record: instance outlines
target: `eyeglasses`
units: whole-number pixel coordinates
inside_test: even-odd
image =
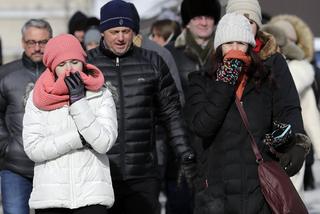
[[[39,46],[39,47],[44,48],[48,41],[49,40],[42,40],[38,41],[32,40],[26,40],[28,41],[23,41],[26,43],[27,47],[32,48],[36,47],[37,43]]]

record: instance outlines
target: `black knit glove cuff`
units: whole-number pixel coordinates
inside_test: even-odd
[[[92,149],[91,145],[88,143],[87,142],[79,131],[78,131],[81,141],[81,142],[83,146],[83,148],[85,148]]]

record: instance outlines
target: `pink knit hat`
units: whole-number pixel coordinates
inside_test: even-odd
[[[57,65],[58,65],[62,62],[67,60],[74,59],[78,60],[84,63],[85,65],[85,57],[87,56],[80,43],[77,38],[70,34],[61,34],[49,40],[44,50],[43,62],[45,66],[49,68],[52,71],[54,71]]]

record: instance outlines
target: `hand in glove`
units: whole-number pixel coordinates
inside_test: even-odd
[[[220,81],[233,85],[235,85],[242,70],[243,62],[237,59],[226,59],[228,60],[224,60],[217,70],[217,76],[216,80],[219,81]]]
[[[235,85],[238,79],[240,73],[250,64],[251,60],[252,59],[243,52],[238,50],[230,50],[224,57],[223,62],[217,70],[217,81],[222,81],[232,85]]]
[[[69,97],[70,105],[71,105],[77,101],[85,97],[85,88],[79,72],[78,71],[74,73],[70,73],[70,76],[66,76],[64,80],[68,88],[69,92]]]
[[[196,177],[197,173],[197,168],[195,155],[191,152],[186,152],[182,155],[181,159],[181,163],[179,172],[178,177],[178,186],[180,185],[182,181],[182,177],[184,176],[187,182],[188,186],[192,189],[194,188],[194,185],[193,185],[195,177]]]
[[[301,168],[305,159],[305,150],[303,147],[296,145],[295,145],[285,153],[279,153],[280,164],[282,167],[290,177],[296,174]]]

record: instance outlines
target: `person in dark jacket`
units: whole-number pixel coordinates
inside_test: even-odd
[[[183,0],[181,4],[181,10],[182,26],[185,28],[175,41],[176,42],[169,43],[166,47],[173,55],[177,64],[184,94],[186,94],[189,88],[188,76],[194,72],[199,72],[201,73],[212,69],[212,62],[211,58],[214,51],[213,45],[214,31],[216,24],[219,22],[221,10],[221,6],[218,0]],[[172,150],[169,149],[166,176],[166,192],[167,194],[166,209],[167,214],[193,214],[193,193],[184,181],[178,188],[177,182],[178,173],[178,166],[172,163],[172,159],[174,158]],[[202,149],[200,139],[189,130],[188,133],[188,139],[197,152],[197,156],[201,158]],[[198,163],[203,162],[203,160],[199,160]],[[195,190],[197,192],[197,186]]]
[[[100,46],[88,52],[88,61],[102,70],[105,76],[115,88],[118,98],[116,102],[119,132],[118,138],[112,149],[108,152],[115,195],[115,203],[108,213],[150,214],[159,212],[159,204],[158,200],[160,185],[155,144],[155,124],[160,123],[164,124],[169,133],[170,144],[173,148],[187,178],[191,181],[193,174],[195,157],[193,151],[186,141],[185,130],[182,122],[180,104],[178,92],[168,68],[162,58],[155,52],[140,48],[133,45],[133,38],[139,32],[137,20],[135,14],[135,5],[121,0],[112,0],[104,5],[100,11],[100,31],[104,34]]]
[[[252,149],[249,134],[245,127],[235,103],[235,99],[239,99],[247,115],[252,133],[265,160],[277,159],[290,177],[298,172],[302,165],[310,146],[310,141],[304,132],[299,99],[294,83],[285,61],[281,58],[275,56],[274,60],[282,64],[284,68],[280,73],[264,67],[260,58],[253,50],[256,44],[249,20],[241,14],[227,13],[220,21],[217,27],[214,42],[215,52],[213,64],[213,70],[204,74],[190,74],[190,89],[187,96],[186,109],[189,115],[188,124],[195,133],[203,139],[203,145],[208,156],[208,161],[203,182],[203,191],[196,195],[195,212],[200,214],[219,213],[245,214],[272,213],[261,191],[258,175],[256,159]],[[273,132],[273,125],[275,121],[291,125],[292,135],[284,146],[276,148],[280,155],[272,154],[269,147],[265,144],[265,134]]]
[[[45,46],[48,41],[52,36],[52,30],[50,24],[46,21],[42,19],[31,19],[25,23],[22,29],[22,44],[24,51],[21,59],[8,63],[0,67],[0,156],[4,159],[3,168],[1,172],[1,188],[3,207],[4,213],[24,214],[29,213],[29,209],[28,202],[32,188],[32,183],[34,163],[28,158],[24,151],[22,139],[22,122],[25,109],[25,103],[29,93],[38,77],[44,71],[45,67],[42,62],[43,54]]]
[[[85,31],[87,27],[88,23],[88,18],[84,13],[80,11],[76,11],[70,18],[68,24],[68,33],[74,35],[81,43],[83,45]]]

